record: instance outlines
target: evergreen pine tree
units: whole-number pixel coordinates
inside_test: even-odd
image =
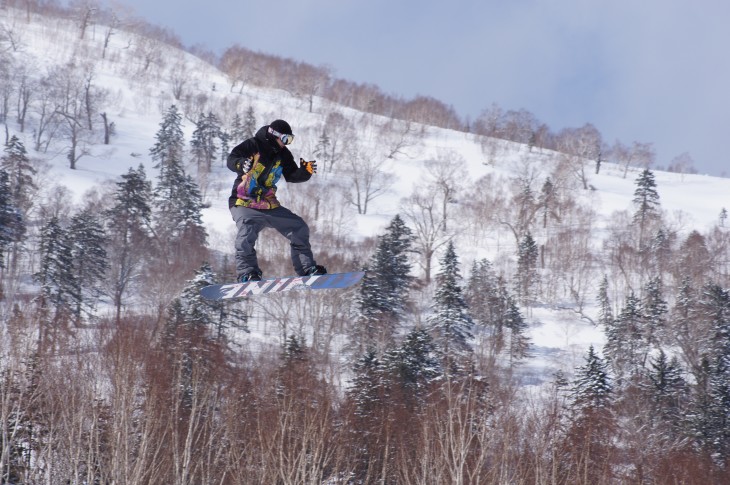
[[[644,169],[636,181],[636,187],[633,202],[637,209],[634,215],[634,221],[641,224],[649,218],[655,218],[659,216],[660,202],[654,175],[649,169]]]
[[[314,154],[318,159],[322,161],[323,168],[326,167],[331,171],[331,166],[333,162],[331,154],[331,146],[332,144],[326,130],[323,130],[319,138],[314,150]]]
[[[110,231],[116,227],[124,235],[125,239],[131,242],[138,243],[147,237],[152,215],[152,184],[147,178],[144,167],[141,163],[137,169],[130,168],[126,174],[121,175],[121,180],[116,183],[116,189],[114,193],[114,205],[105,213],[112,222],[109,227]]]
[[[202,222],[202,211],[205,206],[202,195],[198,186],[192,177],[183,172],[181,180],[183,193],[180,198],[181,205],[179,215],[179,224],[176,226],[181,229],[178,234],[184,236],[193,236],[187,241],[194,241],[204,245],[206,241],[207,235],[206,231]],[[159,195],[164,195],[164,189],[156,193]],[[163,202],[162,206],[167,205]],[[166,192],[170,194],[171,190]]]
[[[664,336],[666,323],[666,316],[668,312],[668,304],[664,299],[662,282],[660,277],[655,277],[649,280],[645,288],[642,304],[642,311],[644,318],[644,328],[647,341],[652,344],[658,344],[658,340]]]
[[[185,347],[178,344],[179,336],[183,334],[184,330],[187,325],[186,316],[181,299],[176,297],[167,308],[166,315],[164,322],[162,334],[162,346],[167,352],[177,351],[179,347]]]
[[[636,208],[633,218],[633,222],[639,226],[640,232],[639,239],[640,247],[643,247],[643,237],[650,222],[659,220],[660,216],[660,202],[654,175],[649,169],[645,169],[636,180],[636,188],[633,201]]]
[[[671,270],[674,255],[673,246],[673,240],[677,237],[671,234],[665,229],[660,227],[648,243],[647,251],[644,253],[647,268],[658,277],[667,271]]]
[[[34,179],[37,171],[31,163],[26,150],[22,142],[14,134],[5,146],[4,150],[5,154],[0,159],[0,167],[7,172],[11,199],[16,208],[21,211],[22,214],[27,215],[33,204],[33,191],[37,189]]]
[[[378,245],[367,268],[367,273],[361,285],[358,300],[358,317],[353,330],[353,338],[360,352],[369,347],[383,349],[391,345],[396,331],[405,314],[408,299],[407,295],[412,278],[410,274],[411,268],[408,257],[413,241],[412,232],[397,214],[388,226],[384,235],[378,238]]]
[[[239,144],[244,140],[250,137],[249,133],[245,129],[240,114],[236,113],[231,124],[229,132],[229,141],[232,141],[234,146]]]
[[[72,217],[68,230],[73,264],[74,280],[77,286],[74,293],[76,297],[75,306],[73,311],[77,324],[81,321],[83,311],[90,315],[95,307],[95,303],[101,295],[100,286],[105,276],[109,266],[106,250],[106,235],[101,222],[88,208]]]
[[[518,253],[516,279],[516,286],[518,298],[524,303],[526,303],[535,297],[534,292],[539,278],[537,267],[539,252],[537,244],[529,232],[528,232],[521,241],[518,247]]]
[[[688,387],[683,375],[681,365],[676,357],[669,359],[661,348],[659,354],[650,360],[648,375],[648,394],[651,407],[651,416],[656,420],[657,424],[662,424],[666,426],[668,432],[675,436],[679,436],[688,396]]]
[[[710,353],[724,360],[730,359],[730,291],[714,283],[705,286],[702,302],[703,311],[711,324],[712,331],[711,338],[708,346]]]
[[[167,308],[167,313],[162,332],[161,345],[164,355],[174,369],[174,389],[177,393],[179,403],[172,403],[176,406],[178,405],[187,411],[193,406],[194,394],[193,373],[196,360],[200,360],[199,355],[203,348],[201,335],[204,330],[189,321],[180,298],[174,298]]]
[[[610,407],[612,400],[612,386],[608,372],[608,365],[595,351],[594,347],[591,344],[585,359],[585,364],[577,369],[576,375],[571,392],[572,402],[572,408],[582,414],[590,413],[607,409]]]
[[[208,300],[203,299],[200,295],[201,288],[210,284],[214,284],[214,277],[212,269],[206,262],[202,267],[196,271],[194,278],[188,281],[181,293],[180,300],[182,311],[186,321],[191,325],[197,327],[211,329],[214,327],[216,316],[214,309],[208,304]]]
[[[230,328],[237,328],[248,332],[247,323],[248,317],[246,311],[239,304],[219,301],[205,300],[200,294],[200,290],[208,285],[217,283],[217,279],[212,269],[208,263],[204,263],[196,272],[194,278],[188,282],[182,291],[180,299],[185,319],[192,325],[200,327],[206,327],[213,335],[214,340],[222,341],[226,339],[225,331]]]
[[[160,128],[155,136],[156,141],[154,146],[150,150],[150,154],[152,158],[156,163],[154,167],[160,169],[160,178],[164,178],[169,164],[173,162],[180,164],[183,159],[185,143],[182,127],[182,117],[175,105],[171,105],[160,124]]]
[[[648,347],[645,337],[644,320],[639,299],[632,293],[626,299],[625,305],[606,332],[607,340],[604,351],[618,377],[623,377],[631,375],[637,375],[643,367],[648,351]]]
[[[494,315],[493,310],[498,291],[497,277],[490,261],[486,259],[482,259],[473,263],[465,292],[465,298],[475,323],[485,327],[492,327],[498,319]]]
[[[606,329],[610,328],[613,324],[613,313],[610,300],[608,293],[608,282],[607,275],[604,275],[599,286],[597,301],[599,307],[598,322],[601,325]]]
[[[688,319],[691,315],[695,300],[695,290],[693,289],[691,279],[685,275],[682,278],[676,299],[674,309],[674,313],[675,317],[684,320]]]
[[[396,215],[387,227],[384,235],[380,240],[375,254],[372,259],[372,270],[380,281],[380,289],[386,306],[385,311],[399,318],[403,316],[408,301],[407,295],[412,278],[410,274],[411,266],[408,258],[411,251],[414,238],[412,232],[398,214]]]
[[[708,434],[706,442],[702,443],[718,466],[725,468],[730,464],[730,355],[716,355],[711,365],[708,382],[708,405],[704,419],[706,420],[706,427]]]
[[[494,364],[497,356],[504,348],[505,326],[505,316],[508,308],[507,301],[509,296],[503,280],[496,275],[490,261],[486,259],[474,262],[465,292],[465,299],[475,324],[483,328],[484,332],[475,332],[477,336],[481,334],[486,338],[489,351],[488,359]]]
[[[4,170],[0,169],[0,268],[5,268],[6,253],[12,244],[21,240],[25,232],[25,225],[21,214],[19,210],[14,204],[12,198],[12,193],[7,172]]]
[[[441,268],[437,276],[437,287],[432,308],[432,314],[427,318],[435,337],[435,341],[443,354],[445,372],[449,373],[458,369],[459,361],[472,351],[469,341],[472,337],[473,321],[469,313],[460,284],[461,277],[459,269],[459,265],[453,242],[449,242],[444,255],[440,262]]]
[[[225,130],[221,128],[219,135],[220,143],[221,141],[220,152],[220,158],[224,167],[228,156],[231,150],[230,142],[232,138],[231,134]]]
[[[54,322],[58,321],[64,317],[70,315],[78,298],[78,283],[75,278],[72,250],[67,232],[62,228],[57,217],[53,217],[41,228],[39,253],[40,257],[40,268],[34,277],[41,286],[42,304],[43,308],[49,308],[55,312]]]
[[[191,152],[196,163],[199,172],[203,171],[209,173],[218,153],[217,140],[221,139],[221,128],[220,123],[215,115],[210,111],[208,115],[200,114],[191,139]]]
[[[383,366],[378,358],[374,349],[369,349],[355,362],[354,369],[354,373],[351,384],[348,388],[347,393],[349,398],[354,404],[355,408],[354,412],[355,416],[365,421],[375,417],[377,412],[376,408],[383,404],[382,382],[383,370]]]
[[[364,269],[366,274],[358,288],[358,293],[356,298],[357,312],[357,317],[351,329],[351,340],[354,351],[359,354],[364,352],[368,348],[376,346],[379,340],[381,315],[382,317],[380,291],[378,279],[368,276],[370,269],[367,265]]]
[[[508,284],[504,277],[498,276],[496,283],[496,293],[491,303],[493,315],[496,319],[495,325],[503,330],[505,323],[505,316],[508,310],[508,302],[515,299],[509,291]]]
[[[613,410],[613,388],[606,364],[596,353],[591,345],[584,365],[578,368],[571,390],[569,411],[571,415],[567,432],[567,452],[576,456],[565,457],[570,468],[570,475],[566,477],[565,483],[604,483],[606,467],[613,452],[613,430],[615,422]]]
[[[538,207],[539,205],[542,221],[542,227],[547,228],[549,218],[560,220],[556,210],[557,200],[556,202],[557,196],[555,186],[549,177],[548,177],[542,187],[540,195],[538,198]]]
[[[720,467],[725,468],[729,465],[728,460],[730,456],[730,292],[716,284],[712,283],[705,286],[700,300],[694,309],[694,325],[703,324],[704,328],[709,330],[707,337],[700,347],[700,362],[694,371],[697,382],[695,386],[688,413],[691,430],[698,446]]]
[[[514,298],[508,296],[506,300],[506,311],[504,315],[504,327],[509,329],[509,341],[508,350],[510,362],[513,363],[522,359],[529,355],[530,341],[526,334],[528,325],[521,313],[517,304]]]
[[[239,142],[254,136],[257,130],[257,123],[253,106],[249,105],[248,109],[247,109],[243,125],[243,130],[242,135]]]
[[[505,351],[511,364],[528,356],[530,345],[530,341],[526,334],[528,325],[518,306],[516,299],[509,293],[506,282],[495,274],[491,264],[488,260],[484,259],[474,263],[465,294],[470,314],[476,324],[483,326],[488,333],[488,340],[489,358],[494,364],[498,355]]]
[[[367,476],[367,470],[376,468],[382,447],[378,443],[380,436],[379,430],[387,424],[390,403],[384,382],[384,368],[374,349],[369,349],[355,362],[352,381],[346,392],[348,400],[352,409],[352,422],[349,427],[351,436],[350,440],[355,450],[354,476],[359,477]]]
[[[17,136],[12,135],[4,147],[4,153],[0,159],[0,170],[4,173],[2,182],[2,200],[0,228],[0,239],[2,239],[0,251],[0,268],[9,268],[14,271],[17,267],[20,252],[25,243],[26,226],[35,199],[33,194],[37,187],[33,179],[37,172],[31,163],[24,146]],[[7,259],[9,264],[5,265]]]
[[[321,383],[316,377],[309,352],[306,346],[304,339],[292,334],[286,337],[282,347],[281,360],[276,381],[276,392],[279,399],[288,399],[300,402],[302,406],[310,405],[305,396],[315,391],[314,386],[318,387]]]
[[[436,347],[432,338],[426,330],[420,327],[416,327],[407,334],[402,344],[396,349],[386,353],[383,358],[383,367],[390,376],[392,380],[400,386],[402,393],[402,399],[406,405],[420,406],[424,401],[430,384],[442,374],[441,366],[436,353]]]
[[[514,229],[516,237],[527,233],[532,224],[537,211],[537,206],[534,192],[531,185],[532,181],[526,177],[522,177],[517,180],[519,187],[512,201],[517,212],[516,216],[516,226]]]
[[[300,362],[306,359],[306,349],[304,341],[295,335],[293,334],[287,337],[283,346],[282,353],[282,359],[285,366]]]
[[[130,168],[117,183],[113,198],[114,203],[105,213],[107,224],[107,238],[109,246],[107,253],[109,257],[108,290],[116,310],[116,320],[120,320],[124,297],[140,274],[140,269],[144,263],[146,250],[149,246],[152,211],[152,187],[146,176],[144,168],[141,164],[137,170]]]
[[[154,206],[153,223],[155,238],[159,249],[163,258],[169,261],[171,254],[178,258],[186,251],[194,251],[205,246],[207,235],[202,219],[203,200],[198,186],[190,176],[186,174],[179,160],[169,159],[167,165],[167,170],[161,171],[154,192]]]

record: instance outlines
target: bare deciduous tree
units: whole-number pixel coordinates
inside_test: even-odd
[[[654,164],[656,155],[652,143],[645,143],[634,141],[630,147],[623,144],[619,141],[616,141],[610,150],[610,157],[619,165],[624,167],[623,177],[626,178],[630,167],[641,168],[648,169]]]
[[[693,174],[698,173],[694,166],[694,160],[688,152],[685,152],[673,158],[667,168],[668,171],[683,174]]]
[[[423,96],[418,96],[412,100],[406,102],[404,106],[397,108],[394,114],[397,118],[427,125],[438,126],[449,129],[460,130],[464,128],[461,121],[453,108],[434,98]]]
[[[102,59],[106,59],[106,54],[110,44],[111,39],[120,23],[120,21],[116,13],[112,11],[111,18],[107,27],[104,34],[104,41],[102,53]]]
[[[247,73],[244,60],[241,54],[242,48],[239,46],[234,46],[227,49],[223,54],[219,62],[220,69],[227,74],[230,81],[230,90],[232,93],[236,85],[240,83],[239,94],[241,94],[248,80]]]
[[[62,121],[63,130],[70,145],[67,153],[67,157],[71,169],[75,169],[78,161],[81,157],[88,154],[88,147],[90,140],[90,131],[88,127],[89,105],[93,74],[91,68],[82,74],[78,71],[74,65],[70,64],[65,66],[56,68],[51,74],[51,82],[53,87],[55,108],[54,112]]]
[[[425,130],[423,126],[417,127],[415,123],[408,121],[401,122],[395,120],[391,120],[380,129],[379,143],[386,152],[386,158],[393,159],[399,156],[408,156],[408,150],[417,146],[423,138],[425,134]]]
[[[393,177],[384,170],[389,160],[381,155],[370,153],[364,149],[353,139],[344,154],[346,158],[345,165],[348,169],[346,173],[347,177],[345,197],[349,203],[355,206],[359,214],[367,214],[368,206],[371,201],[386,192],[394,182]]]
[[[308,109],[310,113],[313,112],[314,104],[314,100],[316,96],[320,96],[325,90],[331,79],[331,69],[326,67],[316,67],[306,64],[299,64],[296,75],[295,74],[296,92],[299,96],[303,96],[308,103]]]
[[[448,231],[449,209],[449,205],[457,202],[456,197],[460,188],[460,179],[463,175],[463,171],[466,164],[466,160],[462,156],[455,152],[450,150],[443,150],[438,153],[435,163],[429,165],[427,172],[427,178],[432,190],[439,194],[441,198],[441,211],[443,215],[443,230]]]
[[[78,17],[79,27],[79,38],[83,40],[85,36],[87,29],[89,28],[93,21],[94,14],[96,13],[97,9],[91,2],[78,2],[77,4],[79,19]]]
[[[416,237],[414,245],[417,251],[421,256],[421,266],[423,270],[426,284],[431,282],[432,262],[437,250],[446,244],[452,239],[453,235],[445,231],[446,222],[442,204],[438,193],[431,187],[416,187],[412,195],[401,202],[403,214],[413,228]]]
[[[599,158],[601,153],[602,139],[600,132],[591,124],[587,124],[582,127],[577,129],[566,129],[560,132],[557,137],[557,147],[573,174],[578,180],[585,191],[589,188],[588,179],[588,172],[587,165],[591,162],[595,163]]]
[[[17,120],[22,134],[25,130],[27,114],[34,96],[34,94],[37,89],[37,81],[30,76],[28,66],[23,66],[19,73],[18,72],[19,77],[17,97]]]
[[[170,84],[172,89],[172,94],[175,100],[180,101],[182,100],[186,92],[186,88],[191,81],[189,69],[191,68],[183,61],[179,61],[171,69],[169,75]]]
[[[36,127],[34,135],[34,150],[42,152],[46,152],[54,139],[58,136],[60,129],[62,120],[55,110],[55,97],[54,74],[52,70],[48,75],[42,78],[39,83],[36,99],[32,106],[32,110],[36,116]]]
[[[12,57],[5,56],[0,52],[0,122],[6,123],[10,108],[10,101],[15,90],[17,80],[15,74],[16,67]]]
[[[491,106],[483,111],[474,123],[474,129],[475,133],[494,138],[499,138],[525,144],[531,146],[535,145],[539,134],[541,139],[547,138],[544,133],[546,127],[538,122],[534,115],[525,109],[515,111],[513,110],[505,111],[494,102]]]

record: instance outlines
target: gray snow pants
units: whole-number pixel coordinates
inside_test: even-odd
[[[265,228],[272,228],[276,230],[290,241],[292,263],[297,275],[304,275],[306,270],[315,264],[309,240],[309,227],[303,219],[289,210],[281,206],[274,209],[265,209],[260,210],[237,206],[229,208],[237,227],[237,236],[235,242],[235,248],[236,268],[238,277],[254,270],[259,270],[255,246],[260,231]]]

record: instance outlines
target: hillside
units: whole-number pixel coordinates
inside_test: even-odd
[[[37,66],[39,73],[70,61],[89,66],[95,83],[108,93],[106,110],[116,129],[111,145],[90,142],[76,170],[71,170],[63,156],[64,144],[61,140],[50,150],[32,155],[48,161],[48,179],[69,189],[76,202],[100,184],[109,183],[141,163],[153,176],[154,170],[148,154],[166,107],[179,104],[188,118],[183,127],[188,141],[194,128],[194,110],[218,112],[223,124],[252,106],[260,123],[279,117],[289,120],[298,133],[295,153],[310,159],[329,112],[343,113],[348,121],[345,138],[357,141],[359,159],[375,158],[383,174],[384,192],[372,201],[367,214],[359,214],[354,206],[343,208],[341,232],[360,238],[375,237],[391,218],[403,210],[401,202],[434,178],[435,164],[456,163],[457,191],[480,191],[479,180],[484,176],[506,186],[521,177],[529,177],[534,193],[546,178],[554,175],[558,153],[536,150],[531,154],[526,146],[427,126],[416,128],[424,132],[405,141],[403,151],[392,159],[378,160],[386,147],[379,146],[377,128],[391,122],[319,101],[313,114],[301,100],[285,92],[250,86],[236,93],[225,74],[196,57],[161,42],[114,30],[106,50],[103,46],[109,27],[97,25],[80,41],[75,20],[40,18],[37,22],[25,23],[25,13],[8,9],[3,20],[17,47],[12,56],[16,65]],[[662,207],[680,239],[693,230],[704,232],[718,222],[721,209],[727,204],[728,180],[699,175],[655,172]],[[595,211],[594,230],[596,248],[601,244],[600,236],[618,211],[630,211],[638,168],[631,168],[627,176],[622,168],[607,162],[599,175],[589,174],[590,192],[575,190],[575,200]],[[205,202],[210,206],[203,214],[212,249],[230,254],[234,229],[226,204],[232,174],[219,163],[206,178]],[[477,257],[514,259],[514,245],[498,226],[492,234],[459,234],[455,238],[464,269]],[[318,181],[325,185],[340,184],[341,173],[331,173],[325,165]],[[176,77],[185,72],[185,95],[177,100],[172,94]],[[582,350],[590,343],[597,343],[595,332],[587,332],[592,337],[574,342]],[[465,202],[457,199],[453,209],[456,220]],[[203,98],[201,106],[187,106],[192,100]],[[25,133],[26,146],[33,146],[29,134]],[[144,71],[142,61],[154,60]],[[50,193],[55,187],[44,184]],[[483,184],[484,191],[494,190]]]
[[[3,7],[0,11],[0,58],[3,62],[5,142],[17,136],[38,174],[21,251],[6,251],[3,278],[3,369],[20,381],[31,356],[43,360],[48,375],[60,383],[70,378],[81,402],[106,401],[109,412],[129,417],[148,404],[154,408],[144,437],[154,441],[156,424],[185,415],[191,434],[236,442],[234,425],[205,430],[186,412],[226,409],[222,421],[250,412],[225,393],[232,389],[254,402],[280,399],[282,415],[269,415],[266,405],[251,412],[249,426],[272,426],[291,409],[301,407],[302,421],[314,423],[316,437],[291,437],[318,468],[307,483],[344,483],[347,474],[370,484],[378,462],[403,470],[399,483],[418,483],[407,452],[391,457],[365,436],[339,436],[333,415],[358,405],[344,399],[353,385],[361,384],[365,344],[371,344],[383,361],[416,330],[428,328],[438,342],[438,328],[429,326],[438,310],[443,258],[452,243],[462,278],[458,280],[477,324],[467,345],[476,381],[490,383],[490,413],[478,431],[479,449],[468,474],[496,456],[490,434],[530,409],[535,422],[522,422],[510,431],[519,442],[556,402],[572,410],[557,418],[565,427],[545,428],[546,440],[566,440],[564,477],[574,476],[570,459],[582,460],[583,444],[563,428],[580,421],[573,398],[557,388],[555,373],[579,380],[594,348],[609,365],[616,395],[610,428],[615,443],[601,443],[619,481],[588,481],[579,483],[631,483],[642,472],[631,454],[649,442],[656,451],[654,477],[668,464],[660,455],[690,457],[698,449],[699,477],[720,477],[729,454],[715,440],[673,437],[659,444],[626,424],[648,418],[626,403],[643,386],[632,379],[650,372],[658,355],[673,356],[687,390],[673,410],[682,417],[681,429],[693,429],[701,382],[723,375],[701,367],[730,348],[722,331],[730,314],[707,318],[710,303],[702,297],[714,287],[722,299],[730,285],[730,229],[726,220],[730,179],[647,170],[643,167],[590,159],[584,156],[359,112],[315,96],[311,101],[285,90],[238,84],[219,69],[158,39],[95,23],[82,28],[79,20]],[[245,113],[254,112],[257,127],[280,117],[289,121],[296,135],[293,156],[319,160],[320,170],[310,183],[280,186],[280,200],[310,223],[314,251],[332,273],[368,265],[396,215],[414,232],[414,251],[407,253],[413,284],[399,295],[407,303],[390,341],[361,342],[362,296],[357,288],[346,292],[267,297],[239,303],[247,331],[227,328],[210,348],[208,338],[193,332],[168,348],[167,334],[176,306],[193,305],[189,287],[205,261],[224,279],[230,278],[235,228],[226,205],[234,175],[224,167],[222,137],[208,167],[189,146],[202,115],[214,114],[227,134]],[[187,241],[169,241],[171,260],[160,262],[154,250],[122,303],[103,290],[82,322],[49,322],[44,284],[31,276],[43,270],[43,233],[53,218],[65,229],[84,208],[102,216],[113,205],[115,184],[141,165],[152,182],[160,175],[150,154],[163,118],[173,105],[180,111],[186,144],[183,166],[200,188],[202,225],[207,235],[204,248],[186,249]],[[75,84],[95,101],[89,127],[76,134],[62,123],[44,125],[44,100]],[[468,289],[484,261],[525,327],[490,324],[476,306],[483,287]],[[175,474],[174,483],[193,483],[219,474],[201,464],[195,472],[174,462],[141,478],[160,451],[143,450],[138,479],[119,483],[150,483]],[[454,411],[471,413],[446,397],[430,402],[424,393],[423,402],[392,405],[428,433],[427,425]],[[257,248],[267,276],[291,273],[285,240],[271,231],[263,233]],[[203,353],[200,361],[226,364],[195,373],[171,357],[170,368],[154,367],[144,355],[174,354],[186,345]],[[122,387],[155,381],[187,386],[170,419],[164,390],[139,384],[146,397],[137,409]],[[358,463],[327,448],[327,432],[367,448],[371,462]],[[636,200],[648,171],[657,193],[645,215]],[[516,450],[502,465],[528,475],[530,450]],[[188,458],[213,448],[187,443],[177,429],[168,436]],[[398,446],[414,452],[425,470],[431,441]],[[494,476],[457,482],[444,465],[441,483],[507,483]],[[83,404],[77,417],[103,436],[92,407]],[[283,398],[265,385],[275,378],[296,390]],[[623,326],[635,298],[641,308],[632,333]],[[51,348],[41,352],[44,331],[63,327]],[[304,367],[288,367],[292,353],[306,352],[310,359]],[[79,369],[63,379],[53,361],[74,363]],[[279,464],[260,465],[261,477],[274,477]],[[465,402],[481,406],[476,388],[468,387]],[[428,384],[460,381],[446,371]],[[232,458],[219,449],[214,461],[230,465]],[[28,91],[28,114],[20,115],[24,89]],[[47,396],[66,396],[48,382]],[[210,376],[228,384],[212,390]],[[10,427],[11,413],[2,412],[3,426]],[[208,393],[200,402],[192,400],[198,390]],[[652,431],[663,435],[666,430],[654,421]],[[13,468],[3,454],[3,474]],[[363,425],[357,410],[352,430]],[[321,145],[325,133],[331,142],[323,153]],[[75,461],[76,472],[93,473]],[[543,466],[556,457],[534,458]],[[91,378],[98,361],[105,370]],[[659,299],[660,315],[649,313]],[[246,383],[228,381],[234,372]],[[85,377],[99,385],[83,387]],[[709,456],[717,468],[702,461]]]

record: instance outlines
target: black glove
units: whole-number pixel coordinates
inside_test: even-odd
[[[300,158],[300,167],[305,169],[305,170],[311,174],[313,174],[317,172],[317,162],[313,160],[314,161],[306,161],[302,158]]]

